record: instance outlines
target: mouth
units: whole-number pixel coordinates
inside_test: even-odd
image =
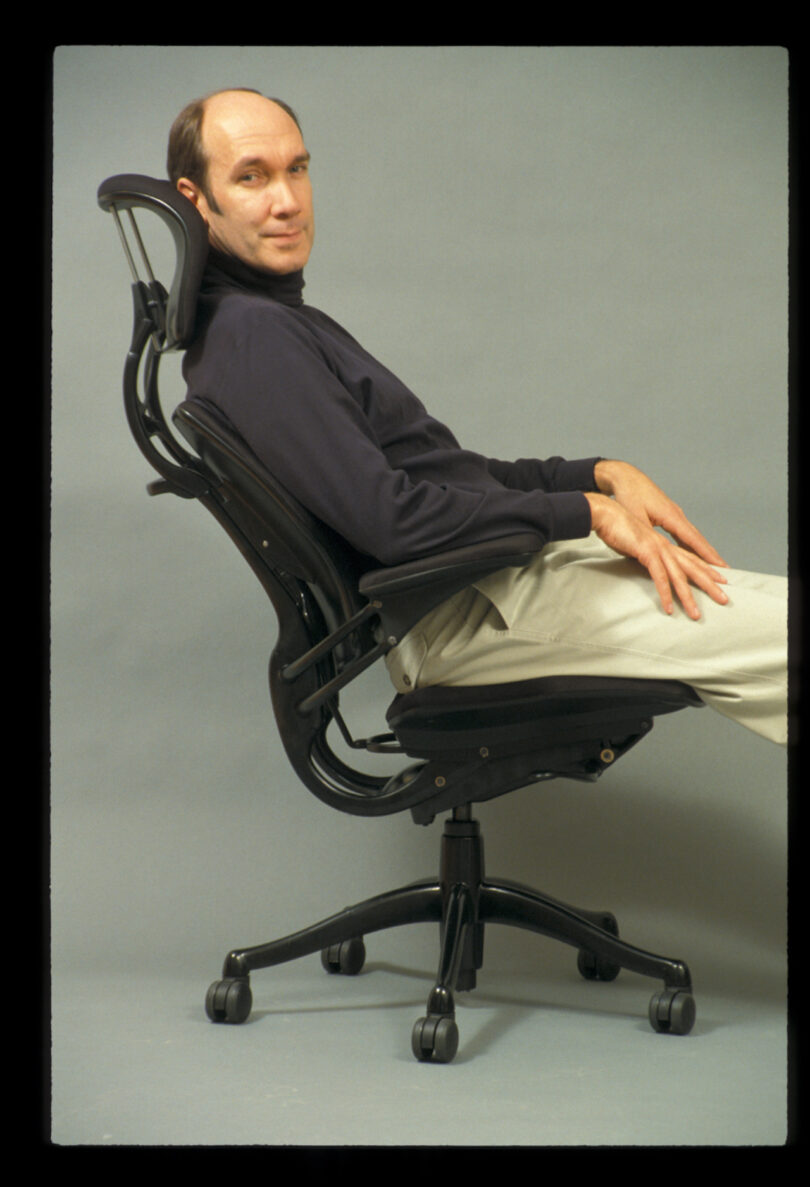
[[[279,241],[291,241],[300,237],[303,233],[303,228],[297,227],[290,229],[286,229],[282,231],[278,231],[266,232],[262,234],[262,238],[267,238]]]

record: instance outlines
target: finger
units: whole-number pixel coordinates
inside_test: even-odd
[[[687,541],[675,534],[671,533],[676,543],[681,547],[693,553],[709,564],[717,565],[723,568],[730,568],[729,563],[698,533],[699,540]]]
[[[685,516],[681,516],[674,520],[670,519],[661,522],[661,526],[669,533],[680,547],[687,549],[709,563],[723,567],[728,568],[728,564],[717,551],[691,522],[687,520]]]
[[[718,580],[726,585],[725,579],[716,574],[710,569],[705,568],[688,557],[685,568],[693,584],[707,594],[717,603],[723,605],[727,604],[729,600],[728,596],[718,584]]]
[[[716,582],[715,575],[723,582],[723,578],[713,574],[713,570],[691,554],[679,550],[678,554],[666,554],[665,559],[669,576],[677,597],[690,617],[697,622],[701,617],[700,609],[689,586],[693,585],[709,596],[712,600],[721,605],[727,604],[729,600],[727,595]]]
[[[674,611],[674,606],[672,590],[668,576],[667,567],[659,557],[652,557],[647,561],[642,561],[648,571],[657,591],[662,607],[667,615],[672,615]]]
[[[697,570],[704,574],[716,583],[724,584],[728,584],[728,577],[718,571],[714,568],[708,565],[691,550],[679,546],[678,553],[682,558],[685,564],[696,566]]]
[[[690,618],[696,621],[701,617],[700,611],[693,595],[689,579],[674,554],[667,554],[664,561],[671,584],[679,601]]]

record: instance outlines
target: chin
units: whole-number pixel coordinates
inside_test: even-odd
[[[305,261],[298,261],[294,262],[290,261],[278,264],[268,263],[261,265],[263,269],[276,275],[287,275],[302,270],[304,266]]]
[[[254,266],[277,275],[284,275],[302,270],[308,259],[309,253],[296,253],[290,256],[274,257],[269,259],[264,256],[257,257],[253,262]]]

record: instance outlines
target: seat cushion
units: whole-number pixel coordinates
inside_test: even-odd
[[[582,677],[545,677],[507,684],[472,686],[432,686],[396,696],[387,711],[389,726],[406,748],[415,747],[420,751],[456,751],[469,748],[510,748],[590,738],[607,741],[614,732],[627,733],[658,715],[703,703],[691,687],[676,681],[631,680]]]

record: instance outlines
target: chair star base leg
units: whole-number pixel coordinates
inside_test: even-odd
[[[517,927],[558,940],[577,949],[577,966],[582,976],[589,981],[613,981],[622,968],[663,980],[664,988],[652,996],[648,1012],[651,1026],[659,1033],[688,1034],[695,1022],[695,1007],[689,971],[684,963],[634,947],[619,937],[618,923],[610,911],[581,910],[521,884],[484,878],[483,844],[478,824],[466,808],[455,810],[442,835],[439,881],[424,880],[368,899],[298,932],[265,944],[231,951],[225,959],[222,977],[208,989],[205,1011],[214,1022],[241,1023],[249,1017],[252,1001],[250,973],[320,951],[323,965],[328,972],[357,975],[365,964],[365,934],[411,923],[428,922],[440,925],[440,952],[436,979],[428,997],[424,1016],[416,1020],[411,1037],[413,1055],[421,1062],[450,1063],[458,1051],[459,1035],[455,1014],[455,993],[475,989],[477,972],[482,966],[485,925],[496,924]]]

